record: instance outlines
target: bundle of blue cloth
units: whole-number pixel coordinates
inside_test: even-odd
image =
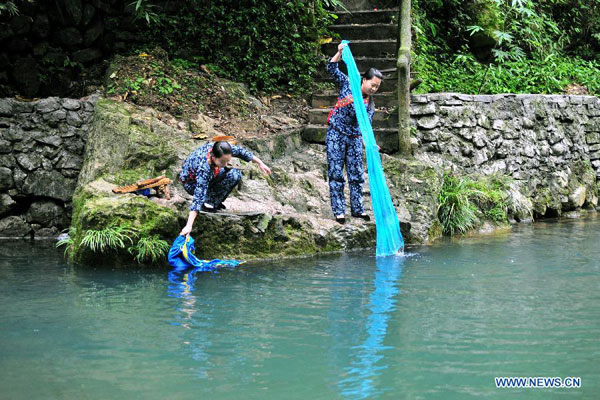
[[[171,247],[168,254],[168,262],[173,267],[175,272],[180,272],[193,269],[193,272],[214,271],[218,268],[216,267],[225,266],[235,267],[244,262],[236,260],[223,260],[219,259],[207,260],[199,260],[194,254],[195,249],[194,240],[191,236],[180,235],[176,238]]]
[[[400,229],[398,217],[391,198],[383,170],[378,148],[376,144],[374,135],[363,100],[361,89],[361,78],[349,47],[345,46],[342,52],[342,57],[346,65],[358,123],[365,146],[371,196],[376,225],[377,238],[376,255],[381,256],[393,255],[403,252],[404,243]],[[350,44],[345,39],[342,43]]]

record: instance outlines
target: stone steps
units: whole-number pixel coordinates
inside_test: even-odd
[[[328,92],[313,94],[311,104],[313,109],[317,109],[330,108],[336,103],[338,92],[326,91]],[[373,97],[376,107],[381,108],[386,108],[395,107],[397,104],[397,97],[395,93],[391,92],[378,92],[373,95]]]
[[[387,58],[393,58],[394,60],[397,51],[396,44],[396,39],[376,39],[374,40],[359,40],[351,41],[350,46],[354,55],[360,55],[364,57]],[[338,46],[341,42],[341,39],[324,44],[321,48],[323,53],[330,56],[336,53]]]
[[[341,11],[334,13],[339,17],[336,21],[337,24],[345,25],[350,24],[387,24],[394,23],[398,16],[398,9],[383,9],[381,10],[369,10],[347,11]]]
[[[375,104],[379,108],[373,117],[373,127],[376,140],[384,152],[393,152],[398,150],[397,128],[398,122],[397,113],[387,113],[385,109],[394,108],[397,104],[396,88],[397,84],[396,59],[397,16],[397,9],[367,10],[338,12],[338,21],[330,29],[339,35],[339,39],[335,39],[329,43],[322,45],[322,52],[329,57],[334,55],[341,40],[351,40],[350,46],[360,74],[369,68],[377,68],[384,74],[383,82],[378,93],[374,95]],[[338,92],[333,80],[324,68],[316,75],[316,81],[325,84],[322,90],[313,94],[311,104],[312,108],[309,112],[309,124],[304,130],[302,136],[304,140],[311,142],[324,143],[327,129],[327,117],[337,98]],[[341,71],[347,75],[346,63],[340,62],[339,66]]]
[[[385,110],[376,110],[376,114],[375,112],[372,123],[373,128],[396,128],[398,125],[398,117],[397,112],[389,113]],[[320,108],[318,109],[311,109],[309,112],[309,124],[314,125],[320,125],[327,126],[327,118],[332,108]]]
[[[377,143],[381,148],[381,152],[390,153],[398,151],[398,132],[397,128],[374,128],[373,130]],[[316,125],[310,124],[306,126],[301,135],[304,140],[313,143],[325,143],[327,129],[327,125]]]
[[[363,74],[362,73],[370,68],[375,68],[380,70],[384,73],[388,75],[393,72],[395,73],[396,59],[394,58],[361,57],[355,55],[354,57],[359,73]],[[339,65],[340,70],[346,74],[347,74],[346,64],[342,61]],[[327,71],[323,72],[329,76],[330,76]],[[326,76],[321,75],[322,77]]]
[[[353,40],[370,40],[393,39],[397,38],[397,25],[394,23],[387,24],[356,24],[334,25],[329,28],[340,36],[341,39],[352,41]]]

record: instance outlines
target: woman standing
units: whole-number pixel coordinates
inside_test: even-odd
[[[356,116],[348,77],[338,69],[338,63],[341,58],[343,49],[347,44],[343,43],[338,46],[338,51],[329,61],[327,68],[339,88],[338,99],[328,118],[329,127],[327,131],[326,142],[330,196],[332,210],[336,220],[341,224],[345,224],[345,208],[343,167],[346,166],[350,191],[351,215],[369,222],[370,218],[364,211],[363,198],[364,171],[363,164],[363,143]],[[368,116],[371,123],[375,111],[375,107],[372,95],[378,91],[382,81],[382,73],[375,68],[371,68],[362,75],[361,90],[367,109]]]

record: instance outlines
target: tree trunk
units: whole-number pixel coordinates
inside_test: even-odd
[[[401,0],[399,12],[399,46],[397,62],[398,84],[398,118],[399,124],[398,128],[399,144],[399,150],[402,155],[411,155],[410,132],[410,87],[411,35],[411,0]]]

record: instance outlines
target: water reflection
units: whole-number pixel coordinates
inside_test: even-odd
[[[377,257],[376,266],[377,266],[374,283],[375,289],[370,295],[368,307],[370,314],[367,318],[365,328],[367,336],[363,343],[353,348],[357,352],[350,364],[345,370],[347,377],[338,383],[342,396],[354,398],[370,398],[375,395],[382,392],[383,388],[378,388],[375,380],[382,370],[387,368],[386,364],[376,365],[384,356],[383,351],[394,347],[384,345],[388,323],[391,313],[395,310],[396,302],[396,296],[399,292],[397,282],[401,275],[405,257],[390,256],[386,257]]]
[[[168,296],[180,300],[176,305],[174,319],[171,325],[180,326],[189,331],[181,337],[182,345],[187,348],[190,356],[194,360],[199,362],[194,369],[198,377],[204,378],[208,378],[208,366],[207,368],[208,357],[207,350],[211,345],[207,329],[211,328],[211,324],[199,328],[197,320],[210,321],[208,317],[199,318],[197,314],[199,309],[204,313],[210,313],[213,307],[197,307],[198,299],[194,293],[198,272],[202,271],[202,267],[196,267],[185,270],[174,270],[168,273]]]
[[[197,268],[193,268],[187,272],[183,271],[173,271],[169,272],[168,277],[169,284],[168,287],[168,296],[181,299],[180,306],[176,309],[178,313],[177,312],[176,318],[179,322],[171,323],[174,325],[180,325],[188,329],[191,327],[191,322],[196,311],[196,296],[193,294],[196,277]]]

